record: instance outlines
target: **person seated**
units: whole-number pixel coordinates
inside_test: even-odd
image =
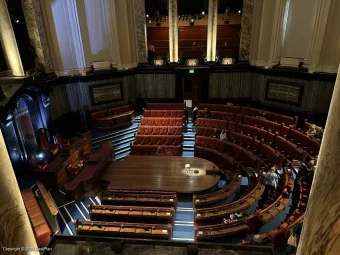
[[[156,152],[156,155],[159,156],[164,156],[165,154],[164,150],[163,150],[162,146],[158,146],[158,148]]]
[[[220,134],[220,139],[223,140],[227,140],[227,136],[226,129],[222,129],[221,133]]]
[[[212,133],[212,137],[215,138],[217,137],[218,133],[218,132],[217,128],[214,128]]]
[[[223,218],[222,220],[222,224],[226,224],[230,222],[230,219]]]
[[[303,163],[301,163],[301,167],[299,172],[298,173],[297,177],[297,181],[300,185],[302,177],[306,176],[310,176],[315,170],[315,160],[310,160],[307,164]]]
[[[212,116],[212,115],[209,109],[207,108],[205,108],[204,111],[204,117],[207,118],[211,118]]]
[[[244,218],[244,216],[242,212],[238,213],[235,213],[236,219],[239,220],[243,218]]]
[[[262,241],[262,236],[258,234],[257,234],[253,236],[253,240],[249,243],[252,245],[260,245]]]

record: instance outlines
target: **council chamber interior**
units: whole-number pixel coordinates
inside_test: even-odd
[[[279,254],[284,255],[339,254],[340,190],[339,178],[340,156],[340,81],[337,77],[340,60],[340,0],[48,0],[0,0],[0,194],[0,243],[4,254],[249,254]]]

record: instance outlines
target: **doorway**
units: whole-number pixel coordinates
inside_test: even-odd
[[[184,100],[187,104],[186,105],[193,108],[198,106],[201,101],[201,93],[202,79],[199,78],[201,77],[193,76],[184,76],[186,77],[182,77],[183,95]]]

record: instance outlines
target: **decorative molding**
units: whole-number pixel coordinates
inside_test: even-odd
[[[147,35],[146,31],[145,6],[145,1],[143,0],[133,0],[133,5],[135,21],[136,39],[136,49],[138,56],[138,60],[136,60],[140,63],[146,63],[147,61],[148,54],[147,47]]]
[[[240,59],[241,60],[250,60],[251,45],[253,30],[254,10],[256,2],[255,0],[244,0],[243,4],[242,23],[241,28],[240,49],[239,53]]]
[[[215,62],[216,60],[216,49],[217,29],[217,14],[218,0],[209,0],[208,24],[207,33],[207,61],[211,61]]]
[[[169,46],[170,58],[170,62],[178,62],[178,19],[177,4],[177,0],[168,0],[169,2]]]
[[[112,64],[115,65],[119,64],[120,62],[119,46],[118,33],[117,25],[118,23],[116,19],[116,15],[115,0],[107,0],[109,5],[108,6],[109,14],[108,12],[109,17],[109,21],[108,28],[111,28],[107,31],[110,31],[111,41],[113,45],[113,48],[110,47],[111,61]]]

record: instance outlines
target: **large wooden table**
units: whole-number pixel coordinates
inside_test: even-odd
[[[125,158],[125,160],[121,161],[112,162],[102,177],[102,182],[109,182],[107,189],[110,190],[120,189],[137,190],[143,190],[170,191],[182,193],[193,193],[209,189],[218,183],[220,176],[218,175],[218,167],[211,162],[204,159],[192,157],[164,156],[132,156],[132,155]],[[189,172],[185,170],[185,164],[190,164],[190,170]],[[213,173],[207,174],[209,171]],[[197,169],[196,173],[193,172]]]

